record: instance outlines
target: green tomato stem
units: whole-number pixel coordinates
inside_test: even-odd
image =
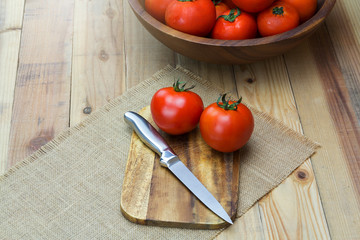
[[[228,15],[222,15],[218,17],[221,18],[219,17],[225,18],[223,19],[230,22],[234,22],[237,17],[241,14],[241,12],[239,8],[235,8],[237,9],[231,9]],[[236,15],[235,13],[236,10]]]
[[[181,79],[177,79],[175,82],[174,80],[173,87],[176,92],[185,92],[190,90],[194,88],[196,86],[194,85],[193,85],[187,88],[185,88],[186,82],[183,82],[179,80]],[[180,84],[184,84],[182,85],[180,87]]]
[[[284,12],[282,5],[281,7],[275,7],[272,9],[272,13],[277,16],[278,15],[283,16]]]
[[[226,100],[226,97],[227,93],[224,94],[219,96],[218,100],[217,101],[217,105],[221,108],[225,109],[226,110],[237,110],[238,106],[241,102],[242,101],[242,97],[241,97],[235,102],[230,100]],[[229,102],[231,101],[232,103]],[[221,103],[220,101],[221,99]]]
[[[222,0],[212,0],[212,1],[215,6],[222,2]]]

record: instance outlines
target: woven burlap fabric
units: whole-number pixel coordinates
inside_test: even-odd
[[[130,222],[123,217],[120,211],[120,197],[132,130],[123,122],[123,113],[129,110],[138,111],[149,103],[156,90],[169,85],[177,78],[187,81],[189,85],[196,83],[195,91],[203,98],[205,106],[212,102],[222,90],[213,86],[208,82],[179,67],[175,68],[168,66],[149,79],[139,84],[93,114],[80,124],[67,130],[0,178],[0,239],[197,239],[212,239],[222,230],[197,230],[155,227],[138,225]],[[251,139],[241,152],[240,189],[238,217],[245,213],[256,201],[276,186],[315,151],[317,145],[268,116],[253,109],[255,121],[255,129]]]

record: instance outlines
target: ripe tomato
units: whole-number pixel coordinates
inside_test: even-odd
[[[317,4],[317,0],[284,0],[282,1],[292,5],[297,9],[300,16],[300,22],[304,22],[311,18],[315,13],[316,12]]]
[[[148,13],[153,17],[159,21],[165,23],[165,11],[170,2],[174,1],[172,0],[145,0],[145,8]]]
[[[272,6],[258,14],[257,21],[259,33],[264,37],[273,35],[285,32],[294,28],[299,25],[299,15],[296,9],[291,5],[281,1],[275,2]]]
[[[237,40],[254,38],[257,33],[257,26],[255,18],[250,14],[241,11],[237,7],[236,9],[232,9],[225,12],[218,18],[212,31],[211,36],[212,38],[216,39]]]
[[[232,0],[222,0],[222,2],[226,4],[230,9],[236,8],[237,7],[233,2]]]
[[[202,100],[198,94],[188,91],[194,87],[186,88],[184,83],[181,87],[181,83],[179,80],[174,83],[173,87],[162,88],[156,92],[152,98],[150,106],[153,120],[160,129],[170,134],[175,135],[183,134],[194,129],[197,125],[204,108]]]
[[[224,13],[226,11],[231,9],[222,1],[220,0],[218,1],[213,1],[215,5],[216,15],[216,19]]]
[[[190,34],[198,36],[206,36],[211,30],[216,20],[216,13],[214,3],[210,0],[175,0],[169,4],[165,12],[165,21],[167,25],[177,30]]]
[[[252,13],[256,13],[261,11],[269,7],[274,1],[275,0],[232,0],[236,6],[240,8],[241,10]]]
[[[200,120],[200,129],[202,137],[208,145],[216,150],[223,152],[232,152],[238,150],[247,143],[251,136],[254,128],[254,120],[251,111],[246,106],[241,103],[241,97],[237,102],[231,101],[226,101],[225,99],[226,93],[222,97],[222,102],[220,102],[220,96],[217,102],[210,105],[203,111]]]

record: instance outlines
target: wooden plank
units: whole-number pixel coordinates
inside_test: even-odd
[[[122,5],[122,1],[109,0],[105,1],[100,0],[86,1],[76,0],[74,12],[74,31],[73,60],[71,94],[71,114],[70,121],[71,125],[78,123],[89,114],[99,108],[112,99],[118,96],[125,91],[125,75],[126,67],[125,62],[124,39],[124,14]]]
[[[243,239],[260,240],[264,240],[265,236],[263,226],[261,223],[261,218],[257,202],[253,207],[248,210],[242,217],[237,219],[234,224],[229,227],[215,238],[218,240],[224,240]]]
[[[23,16],[24,0],[1,0],[0,3],[0,133],[1,131],[0,140],[0,174],[4,173],[6,169],[6,164],[8,156],[8,151],[10,132],[11,122],[12,106],[14,95],[15,82],[18,63],[18,56],[20,41],[22,22]]]
[[[360,67],[359,63],[360,55],[360,15],[358,14],[360,10],[360,5],[358,1],[337,1],[337,2],[331,14],[326,21],[326,25],[329,33],[328,37],[329,37],[334,48],[331,48],[335,53],[348,90],[349,94],[358,122],[360,123]]]
[[[15,82],[18,63],[18,54],[19,50],[21,30],[16,30],[7,32],[0,33],[0,97],[0,163],[0,174],[4,173],[6,169],[6,161],[8,157],[8,151],[10,132],[11,123],[12,107],[14,96]]]
[[[102,1],[98,0],[90,1],[84,1],[76,0],[74,12],[74,35],[71,100],[71,111],[70,124],[74,125],[79,122],[92,112],[103,105],[110,100],[118,96],[127,89],[148,78],[158,70],[171,63],[168,59],[173,59],[173,53],[152,37],[140,24],[126,1],[118,1],[112,0]]]
[[[176,65],[180,65],[186,69],[207,80],[211,82],[217,86],[234,95],[236,95],[236,89],[234,81],[234,74],[232,65],[211,64],[194,60],[179,54],[176,54],[175,63]],[[214,103],[219,96],[214,96]]]
[[[326,216],[332,238],[337,239],[353,239],[360,237],[360,211],[358,186],[359,174],[358,168],[359,162],[359,129],[349,95],[345,86],[344,76],[341,72],[336,58],[331,50],[332,44],[326,28],[321,28],[310,41],[286,55],[286,61],[298,109],[305,134],[321,144],[322,146],[313,158],[313,163]]]
[[[9,159],[6,166],[9,167],[21,160],[53,138],[58,133],[68,127],[69,117],[70,82],[71,74],[71,69],[73,18],[73,10],[74,4],[73,0],[60,1],[50,0],[35,0],[26,2],[21,43],[14,102],[9,150]]]
[[[261,216],[263,228],[267,239],[285,238],[294,239],[301,237],[329,239],[328,229],[320,201],[316,183],[309,159],[303,165],[281,184],[265,197],[259,201],[259,208]],[[297,131],[301,132],[301,127],[291,87],[287,73],[286,67],[281,56],[269,60],[253,64],[246,67],[242,66],[235,68],[237,80],[237,87],[239,94],[245,98],[250,104],[280,120],[290,127]],[[306,176],[307,181],[306,185],[299,181],[298,174]],[[307,194],[298,195],[300,191]]]
[[[314,53],[315,60],[321,77],[323,88],[327,90],[325,96],[329,104],[329,109],[335,124],[335,126],[340,138],[343,151],[347,159],[347,165],[348,165],[352,175],[353,185],[357,190],[359,202],[360,204],[360,125],[356,118],[356,114],[354,109],[352,103],[349,91],[346,85],[346,81],[343,74],[341,72],[334,55],[332,51],[326,51],[326,49],[331,49],[331,45],[327,31],[320,31],[317,35],[317,41],[312,41],[310,45]],[[323,59],[327,59],[327,64],[323,65]]]
[[[311,239],[316,238],[328,239],[330,238],[318,192],[316,183],[310,162],[308,159],[303,165],[281,184],[252,207],[252,211],[257,211],[260,216],[255,218],[256,220],[246,228],[239,231],[242,238],[246,239],[250,232],[256,230],[260,232],[255,236],[258,239],[297,239],[302,237]],[[237,88],[239,95],[243,96],[244,100],[259,109],[272,115],[297,131],[301,131],[301,128],[286,69],[281,56],[269,60],[248,65],[235,66],[235,72]],[[229,238],[238,236],[226,231],[218,237],[221,238]],[[235,225],[243,225],[243,222],[235,223]],[[251,211],[249,214],[254,215]]]
[[[0,3],[0,34],[6,32],[16,30],[21,30],[23,17],[24,1],[25,0],[1,0]]]
[[[263,224],[267,228],[266,239],[330,239],[329,231],[326,221],[313,171],[310,160],[308,160],[303,164],[281,184],[259,202]]]
[[[131,8],[126,0],[123,0],[124,16],[124,22],[126,23],[124,27],[125,31],[125,41],[126,69],[127,89],[135,86],[142,81],[149,78],[157,71],[169,64],[174,66],[175,62],[175,56],[174,52],[166,47],[152,36],[147,31],[140,23],[137,19]]]

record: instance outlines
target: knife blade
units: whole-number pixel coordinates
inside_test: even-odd
[[[218,201],[180,160],[175,153],[158,132],[148,121],[138,114],[131,111],[129,111],[124,114],[124,121],[131,126],[140,138],[146,145],[160,156],[160,165],[167,168],[199,199],[199,200],[213,212],[228,223],[233,224],[232,220]]]

